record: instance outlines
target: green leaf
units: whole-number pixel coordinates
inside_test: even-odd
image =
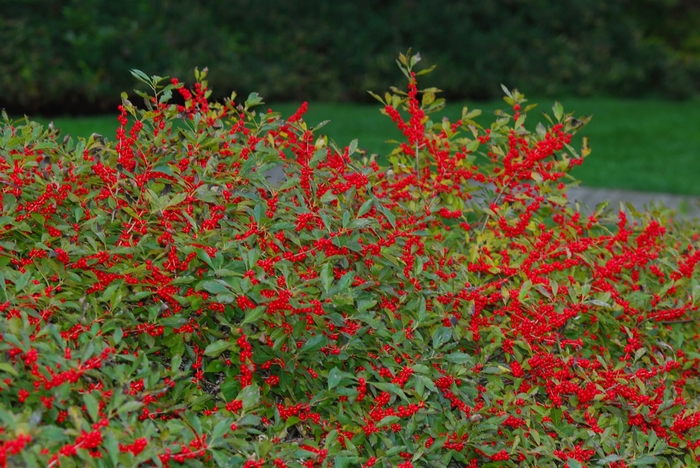
[[[644,455],[629,463],[630,466],[656,466],[660,460],[658,457],[651,455]]]
[[[140,81],[150,86],[152,82],[150,78],[143,72],[137,69],[133,69],[129,71],[132,75]]]
[[[6,301],[8,297],[7,292],[7,287],[5,281],[5,277],[4,273],[0,272],[0,289],[1,289],[3,293],[2,300]]]
[[[342,373],[337,367],[333,367],[330,371],[328,377],[328,389],[331,390],[337,386],[341,380],[342,378]]]
[[[244,324],[251,323],[256,323],[263,314],[266,309],[264,306],[259,306],[251,310],[245,312],[245,319],[240,323]]]
[[[107,450],[108,455],[112,465],[116,467],[118,463],[119,451],[119,444],[116,438],[113,433],[109,432],[105,435],[103,444]]]
[[[396,226],[396,218],[394,214],[382,204],[376,204],[377,208],[386,218],[389,223],[394,227]]]
[[[205,370],[206,373],[215,373],[220,372],[226,369],[225,365],[224,364],[221,360],[212,360],[207,366]]]
[[[558,122],[560,122],[562,118],[563,114],[563,107],[559,102],[555,102],[552,108],[554,113],[554,115]]]
[[[117,410],[118,415],[119,414],[126,413],[138,410],[139,409],[143,406],[143,403],[138,401],[127,401],[119,406]]]
[[[228,452],[223,450],[209,450],[206,452],[211,454],[214,460],[215,464],[214,466],[224,467],[227,466],[243,466],[246,460],[242,458],[239,455],[233,456]]]
[[[501,84],[501,87],[503,91],[507,96],[512,98],[512,95],[509,89],[503,84]]]
[[[231,400],[236,398],[239,386],[239,382],[230,376],[221,386],[221,391],[225,399]]]
[[[622,455],[613,454],[605,457],[601,459],[597,462],[599,465],[607,465],[614,462],[621,461],[625,459]]]
[[[553,425],[556,427],[559,427],[561,423],[562,419],[562,410],[559,408],[553,408],[550,412]]]
[[[236,398],[238,400],[242,401],[243,405],[243,409],[246,410],[256,406],[260,399],[260,388],[255,385],[248,385],[240,391]]]
[[[382,98],[382,97],[371,91],[368,91],[369,94],[376,99],[383,105],[385,105],[386,104]]]
[[[361,217],[368,213],[373,205],[374,201],[373,199],[367,199],[361,206],[357,213],[357,217]]]
[[[340,292],[345,292],[351,285],[355,275],[355,271],[349,271],[343,275],[340,279],[337,285],[334,289]]]
[[[212,281],[204,281],[198,284],[196,289],[199,290],[203,289],[213,294],[227,293],[231,292],[227,284],[221,281],[217,280]]]
[[[336,456],[335,459],[335,463],[334,467],[337,468],[346,468],[350,466],[352,466],[353,461],[357,458],[356,457],[342,456]]]
[[[97,422],[99,417],[99,406],[97,401],[95,397],[90,393],[84,393],[83,397],[88,413],[93,422]]]
[[[17,370],[9,364],[2,362],[0,362],[0,371],[4,371],[14,376],[17,376],[18,374]]]
[[[244,107],[246,111],[252,107],[262,104],[263,104],[263,100],[259,95],[257,92],[253,92],[251,93],[250,93],[244,104]]]
[[[302,347],[300,352],[305,353],[303,352],[311,353],[319,351],[321,348],[327,344],[327,337],[321,334],[317,334],[319,335],[314,336],[307,341]]]
[[[216,441],[220,438],[227,432],[229,431],[230,426],[234,419],[229,418],[225,418],[217,423],[217,424],[214,428],[211,433],[211,437],[209,438],[212,442]]]
[[[472,357],[468,354],[464,353],[450,353],[452,354],[447,354],[443,357],[446,361],[458,364],[472,363],[473,361]]]
[[[348,147],[348,156],[350,156],[354,154],[357,150],[358,146],[358,139],[353,139],[350,143]]]
[[[532,285],[532,283],[528,278],[523,284],[520,289],[518,296],[518,299],[521,303],[525,300],[528,293]]]
[[[222,354],[226,350],[230,348],[234,344],[230,342],[225,340],[217,340],[207,346],[204,352],[206,356],[216,357]]]
[[[396,384],[380,382],[370,382],[370,386],[371,385],[381,390],[396,394],[398,396],[404,401],[408,401],[408,398],[401,388]]]
[[[452,328],[446,327],[440,327],[436,329],[432,336],[433,349],[439,349],[443,345],[447,343],[452,337]]]
[[[123,336],[123,332],[122,328],[118,328],[114,331],[113,336],[113,340],[115,345],[118,345],[121,341]]]
[[[329,293],[333,279],[333,268],[331,263],[326,263],[322,268],[320,275],[321,282],[324,289],[326,293]]]
[[[186,411],[183,416],[186,421],[192,426],[192,428],[196,435],[201,436],[203,432],[201,421],[195,412],[191,411]]]

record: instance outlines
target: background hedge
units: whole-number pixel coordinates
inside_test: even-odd
[[[234,89],[241,94],[256,90],[268,100],[315,100],[360,101],[368,99],[365,91],[386,89],[395,79],[394,57],[409,47],[421,52],[424,63],[439,65],[439,82],[449,98],[487,99],[501,95],[500,83],[540,96],[605,94],[628,97],[655,95],[681,99],[697,92],[700,85],[700,31],[695,27],[700,21],[700,4],[691,0],[496,0],[485,2],[453,0],[400,0],[337,2],[310,2],[285,0],[204,2],[194,0],[114,1],[104,0],[26,0],[22,2],[1,2],[0,24],[0,106],[14,112],[57,114],[114,111],[120,92],[135,87],[128,69],[139,68],[151,74],[191,76],[194,66],[211,67],[210,83],[220,97]]]

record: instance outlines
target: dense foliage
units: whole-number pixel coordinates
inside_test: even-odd
[[[256,90],[271,100],[367,100],[366,89],[386,89],[393,81],[393,60],[398,52],[412,46],[420,50],[427,64],[453,64],[442,72],[439,84],[449,98],[499,98],[499,83],[518,86],[537,96],[611,94],[617,96],[661,95],[678,98],[697,93],[700,80],[700,50],[697,23],[700,8],[697,2],[681,0],[590,0],[552,1],[495,0],[486,2],[435,0],[428,3],[409,0],[334,2],[309,2],[288,0],[209,2],[190,0],[121,1],[93,0],[26,0],[22,2],[2,2],[0,14],[0,106],[17,113],[62,113],[111,112],[118,103],[119,91],[132,88],[127,71],[132,68],[147,69],[174,76],[183,76],[197,65],[211,65],[210,84],[221,93],[234,89],[244,94]]]
[[[590,152],[586,143],[580,153],[569,146],[571,135],[586,123],[555,106],[545,125],[525,121],[530,109],[521,93],[505,90],[509,109],[486,129],[471,120],[480,112],[466,109],[457,123],[427,116],[442,106],[434,88],[417,91],[416,56],[400,56],[409,87],[377,98],[405,136],[390,156],[392,168],[383,168],[358,154],[356,140],[341,149],[303,122],[306,105],[287,118],[264,108],[258,95],[211,104],[205,73],[197,72],[194,88],[133,72],[153,90],[140,110],[123,96],[115,142],[98,135],[76,142],[31,122],[4,122],[0,139],[0,315],[0,466],[131,466],[334,467],[641,466],[686,466],[695,463],[699,436],[697,322],[698,226],[672,222],[664,210],[639,215],[630,207],[615,217],[603,207],[587,217],[566,202],[567,172]],[[185,105],[169,104],[173,91],[182,95]],[[282,180],[267,180],[280,165],[285,170]]]

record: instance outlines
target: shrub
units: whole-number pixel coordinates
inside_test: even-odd
[[[546,125],[525,126],[530,107],[521,92],[505,90],[508,107],[488,129],[478,126],[467,108],[457,123],[428,117],[442,105],[435,88],[417,91],[416,55],[399,56],[409,88],[377,97],[405,136],[389,157],[392,168],[383,168],[359,152],[357,140],[340,148],[303,122],[306,105],[287,118],[263,108],[260,96],[209,103],[205,72],[196,72],[194,88],[133,72],[153,90],[139,110],[124,97],[114,143],[98,135],[75,142],[29,121],[11,123],[6,116],[1,139],[2,193],[0,363],[0,466],[326,466],[612,466],[686,466],[694,464],[698,438],[697,263],[700,259],[696,225],[673,223],[665,210],[641,214],[630,208],[616,218],[602,206],[588,217],[566,204],[567,172],[590,152],[586,142],[579,153],[568,144],[588,118],[569,115],[556,103]],[[265,176],[281,164],[285,179],[273,184]],[[183,95],[185,106],[168,104],[173,92]]]

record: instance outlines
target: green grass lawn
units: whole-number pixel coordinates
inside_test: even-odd
[[[604,98],[566,98],[561,100],[565,110],[580,115],[593,115],[592,121],[581,132],[574,145],[579,148],[581,135],[589,135],[592,153],[583,165],[576,168],[573,174],[587,186],[683,194],[700,195],[700,100],[677,102],[650,100],[627,100]],[[359,146],[373,153],[386,154],[392,147],[384,141],[400,137],[389,118],[379,113],[379,105],[362,106],[347,104],[311,103],[305,120],[312,126],[324,120],[332,120],[319,132],[327,134],[340,145],[347,145],[353,138],[359,138]],[[70,135],[86,137],[95,132],[114,139],[117,122],[116,113],[111,116],[72,118],[53,118],[54,124]],[[494,119],[493,110],[508,107],[502,100],[484,103],[460,102],[449,104],[443,113],[453,120],[459,117],[463,106],[481,109],[485,112],[478,120],[484,126]],[[541,117],[541,110],[551,110],[552,99],[530,99],[540,104],[530,114],[527,124],[531,129]],[[277,105],[266,105],[286,116],[292,114],[299,105],[286,103]],[[37,118],[47,124],[50,119]]]

